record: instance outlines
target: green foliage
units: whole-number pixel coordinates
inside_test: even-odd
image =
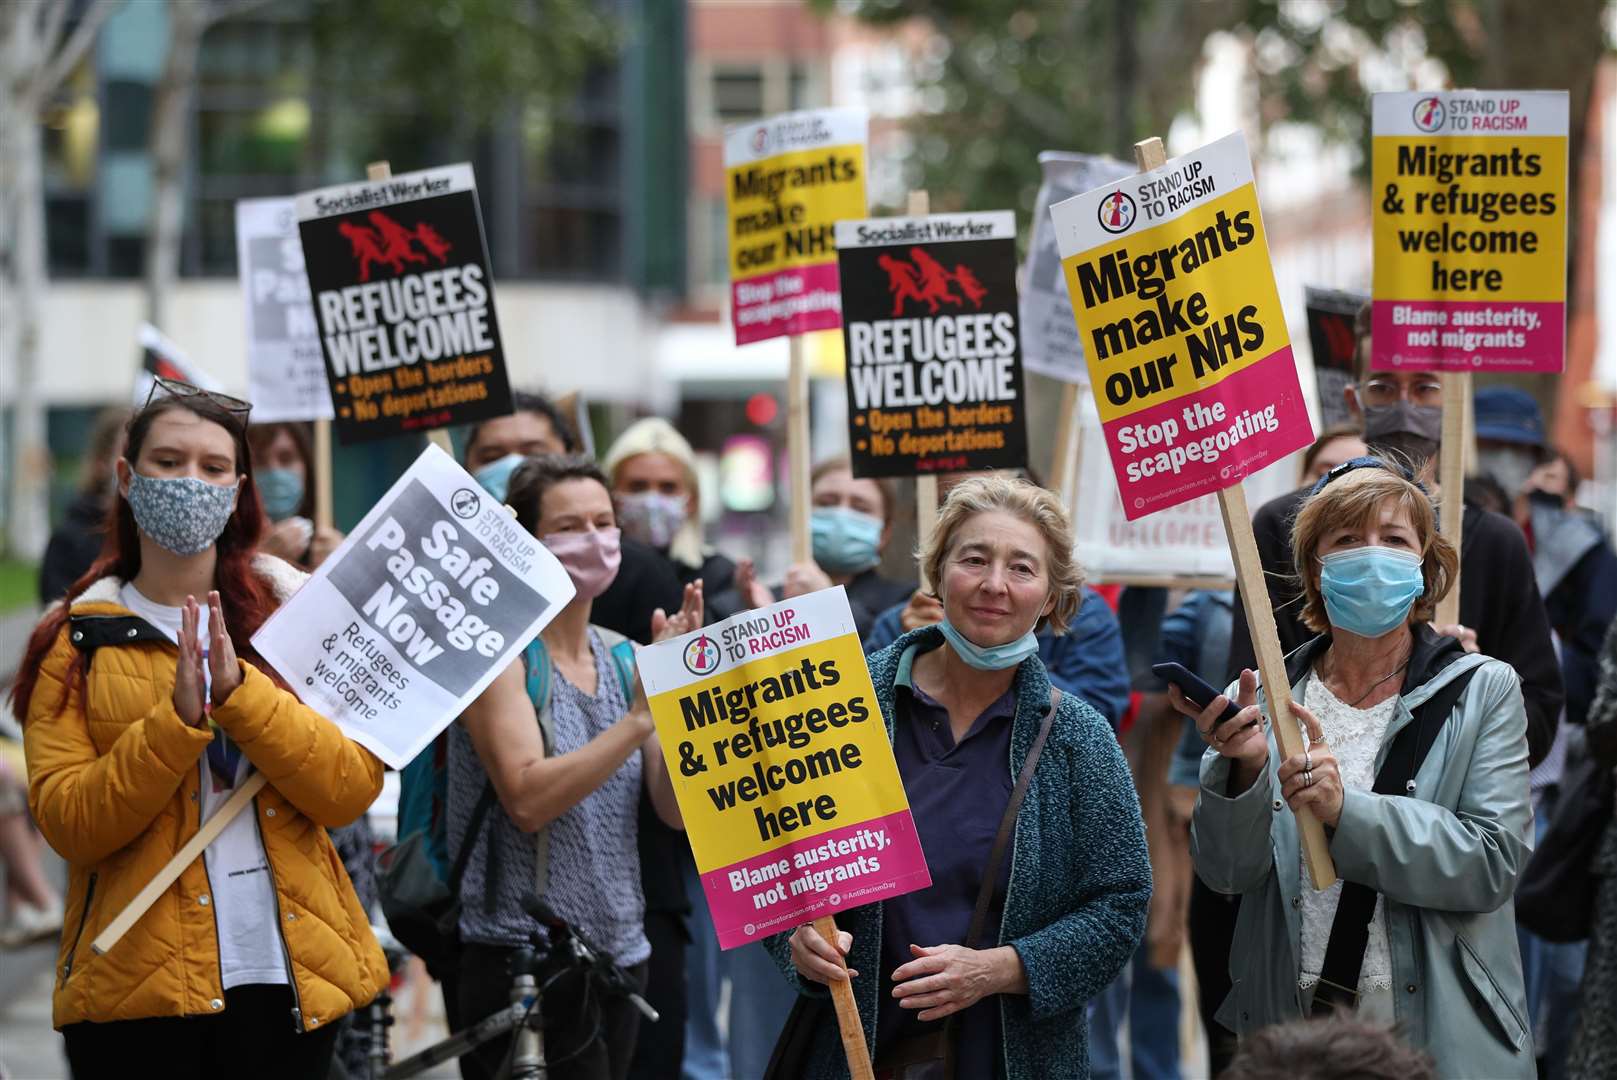
[[[411,114],[408,123],[476,128],[516,105],[552,111],[571,98],[591,64],[608,56],[618,42],[618,27],[603,5],[587,0],[318,0],[314,8],[314,30],[322,76],[334,96],[359,95],[372,102],[396,103],[402,113]]]
[[[37,568],[34,564],[7,557],[0,557],[0,614],[29,606],[37,602]]]
[[[909,124],[917,148],[913,184],[928,188],[934,210],[1031,206],[1039,181],[1036,154],[1045,149],[1108,153],[1128,160],[1133,142],[1155,134],[1164,136],[1171,121],[1192,103],[1195,73],[1207,33],[1228,22],[1237,0],[861,0],[854,6],[858,17],[879,24],[919,17],[930,21],[941,37],[939,50],[916,73],[926,111]],[[823,11],[833,7],[829,0],[817,0]]]

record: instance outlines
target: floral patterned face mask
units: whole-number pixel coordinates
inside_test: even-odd
[[[147,477],[131,469],[127,497],[139,530],[164,549],[181,556],[196,555],[211,546],[223,531],[233,512],[239,481],[226,485],[217,485],[194,477],[162,478]]]

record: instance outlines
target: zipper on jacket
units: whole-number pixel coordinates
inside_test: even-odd
[[[77,947],[87,924],[88,913],[95,894],[98,878],[98,872],[92,872],[89,878],[80,918],[73,942],[65,958],[61,975],[61,981],[64,986],[71,974]]]
[[[271,882],[275,908],[275,933],[281,947],[286,967],[288,982],[294,1001],[292,1012],[295,1028],[300,1035],[306,1032],[305,1020],[289,947],[286,942],[283,929],[285,917],[281,905],[280,893],[273,863],[269,856],[258,819],[260,808],[258,797],[253,800],[255,833],[264,852],[266,866]]]

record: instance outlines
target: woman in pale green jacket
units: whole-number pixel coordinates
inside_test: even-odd
[[[1455,546],[1437,533],[1432,505],[1422,489],[1378,458],[1360,458],[1338,467],[1321,480],[1298,514],[1292,537],[1304,595],[1303,620],[1322,635],[1287,657],[1287,676],[1307,741],[1305,752],[1283,760],[1264,718],[1253,672],[1202,710],[1174,691],[1175,706],[1194,718],[1209,747],[1201,765],[1201,790],[1192,825],[1192,853],[1199,876],[1214,890],[1243,896],[1230,962],[1232,989],[1217,1018],[1237,1034],[1337,1008],[1389,1025],[1432,1055],[1442,1077],[1530,1078],[1536,1074],[1511,897],[1529,854],[1531,836],[1525,713],[1517,675],[1507,664],[1479,655],[1463,627],[1441,636],[1427,623],[1457,574]],[[1294,812],[1306,807],[1324,824],[1339,882],[1318,892],[1307,883]],[[1241,710],[1228,721],[1217,720],[1232,696]],[[1337,919],[1338,908],[1363,914]]]

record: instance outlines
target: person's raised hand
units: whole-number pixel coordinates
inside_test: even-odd
[[[297,516],[293,516],[272,524],[265,532],[259,542],[258,549],[262,552],[273,555],[289,563],[298,564],[309,549],[315,532],[309,519]]]
[[[734,587],[746,608],[750,609],[767,606],[775,601],[769,589],[757,579],[755,563],[749,558],[743,558],[738,561],[734,581]]]
[[[200,610],[193,596],[189,596],[181,610],[181,625],[178,637],[178,657],[172,701],[176,712],[185,723],[194,727],[201,727],[206,715],[203,690],[205,683],[201,648],[197,633]]]
[[[1322,824],[1334,828],[1340,819],[1343,804],[1344,790],[1338,764],[1325,740],[1321,726],[1313,713],[1301,704],[1293,702],[1292,709],[1305,725],[1309,741],[1304,753],[1285,759],[1276,772],[1281,785],[1281,794],[1295,813],[1309,807]]]
[[[1431,626],[1434,631],[1441,636],[1449,636],[1454,638],[1459,642],[1466,652],[1474,653],[1479,651],[1475,630],[1457,623],[1440,625],[1432,621]]]
[[[316,528],[308,547],[308,569],[313,570],[332,554],[346,537],[341,531],[329,527],[325,528]]]
[[[650,620],[654,644],[691,632],[703,625],[704,604],[702,580],[698,579],[684,586],[681,609],[672,616],[666,614],[662,608],[655,609]]]
[[[1201,737],[1222,756],[1255,769],[1267,761],[1268,745],[1265,729],[1267,722],[1256,704],[1257,677],[1250,669],[1241,672],[1236,703],[1240,711],[1223,723],[1218,720],[1230,701],[1227,695],[1221,693],[1203,708],[1189,701],[1176,685],[1169,685],[1169,700],[1175,710],[1192,718]]]
[[[900,614],[899,619],[902,630],[908,632],[924,626],[936,625],[944,619],[944,610],[940,599],[922,590],[918,590],[913,593]]]
[[[791,956],[795,968],[803,978],[828,985],[857,977],[858,971],[845,967],[844,958],[852,946],[852,935],[845,931],[838,931],[836,948],[827,942],[811,924],[797,927],[789,940]]]
[[[787,570],[784,578],[783,597],[789,599],[831,587],[831,580],[819,566],[811,561],[792,564]]]
[[[211,700],[215,706],[222,705],[243,681],[241,667],[227,629],[220,596],[217,591],[210,591],[208,598],[210,617],[210,644],[208,658],[208,665],[211,682]]]

